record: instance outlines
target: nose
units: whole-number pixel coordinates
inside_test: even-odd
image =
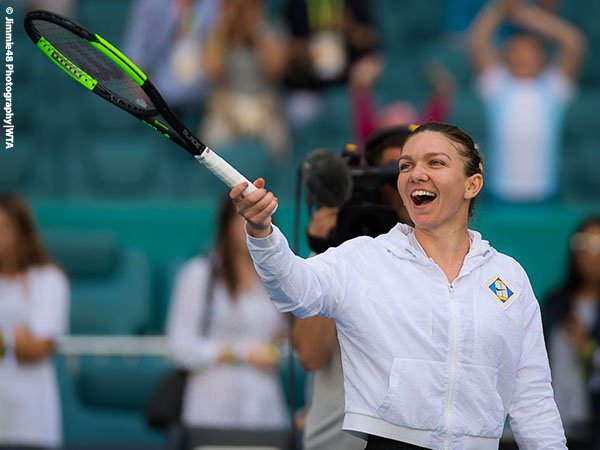
[[[416,163],[412,171],[410,173],[410,180],[412,183],[416,183],[426,181],[430,178],[429,177],[426,168],[422,164],[418,163]]]

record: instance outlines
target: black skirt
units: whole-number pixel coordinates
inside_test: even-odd
[[[365,450],[427,450],[426,448],[382,437],[373,435],[368,435],[367,445]]]

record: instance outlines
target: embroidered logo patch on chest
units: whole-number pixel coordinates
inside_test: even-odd
[[[497,275],[492,277],[487,281],[485,282],[483,286],[486,290],[497,302],[500,306],[504,309],[508,308],[518,296],[517,294],[502,277]]]

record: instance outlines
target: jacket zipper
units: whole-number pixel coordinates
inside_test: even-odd
[[[451,346],[450,353],[450,369],[449,390],[447,404],[447,431],[444,443],[444,449],[448,450],[450,441],[452,434],[453,417],[452,414],[452,406],[454,395],[456,376],[457,342],[457,317],[455,295],[454,287],[453,283],[448,283],[450,298],[451,324],[451,331],[450,342]]]

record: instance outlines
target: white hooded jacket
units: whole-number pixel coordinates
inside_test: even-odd
[[[311,258],[303,259],[292,254],[282,233],[275,226],[271,235],[263,239],[248,237],[248,245],[257,269],[273,301],[279,309],[303,317],[322,315],[335,318],[342,355],[346,412],[343,429],[363,437],[373,434],[433,449],[497,450],[507,414],[520,449],[566,449],[564,433],[553,397],[548,360],[543,339],[539,306],[524,270],[515,260],[496,251],[476,232],[470,231],[471,247],[457,278],[450,284],[442,270],[427,257],[417,242],[412,227],[399,224],[388,233],[375,238],[359,237]]]

